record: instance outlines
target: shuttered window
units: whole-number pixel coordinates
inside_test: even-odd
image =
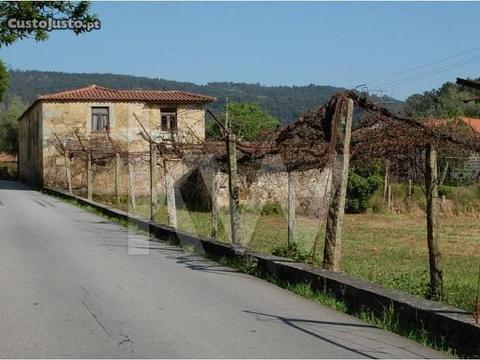
[[[109,108],[107,107],[92,107],[92,116],[91,127],[92,131],[104,131],[109,129],[110,127],[109,114]]]

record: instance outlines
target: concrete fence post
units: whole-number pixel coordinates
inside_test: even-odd
[[[157,159],[156,144],[150,142],[150,216],[151,220],[154,220],[155,215],[158,209],[158,203],[157,205],[158,200],[157,191],[156,184],[157,186]]]
[[[217,238],[218,234],[218,209],[217,205],[218,183],[218,176],[216,171],[212,170],[211,184],[212,188],[211,193],[211,201],[212,205],[211,210],[211,218],[212,222],[211,237],[213,238]]]
[[[120,192],[119,188],[120,186],[121,166],[121,158],[119,153],[115,153],[115,165],[114,186],[114,191],[115,199],[117,206],[120,202]]]
[[[174,179],[171,173],[170,165],[168,160],[164,158],[164,168],[165,186],[167,205],[167,212],[169,225],[177,229],[177,222],[176,205],[174,183]]]
[[[88,200],[92,200],[93,196],[93,189],[92,185],[93,181],[92,164],[92,155],[91,151],[87,151],[87,168],[86,166],[87,173],[87,177],[86,175],[87,181],[87,196]]]
[[[65,169],[65,173],[66,189],[67,187],[69,193],[72,194],[72,187],[71,168],[71,163],[69,155],[66,149],[64,155]]]
[[[239,187],[238,174],[236,154],[236,140],[234,134],[229,134],[226,138],[228,157],[228,171],[229,193],[229,201],[232,244],[240,244],[239,233],[240,220],[239,213]]]
[[[348,177],[350,154],[350,143],[353,112],[353,100],[347,99],[342,103],[342,107],[340,111],[338,126],[337,148],[332,168],[331,201],[327,217],[323,267],[330,270],[336,271],[340,271],[341,253],[341,233],[344,214]]]
[[[296,194],[295,181],[295,177],[293,172],[288,172],[288,201],[287,207],[288,215],[288,246],[292,244],[295,240],[295,229],[296,203],[295,198]]]
[[[442,299],[443,295],[443,280],[442,257],[439,242],[439,223],[438,184],[437,152],[434,144],[428,144],[426,148],[426,170],[425,174],[426,196],[427,205],[426,207],[427,229],[427,240],[429,256],[430,274],[430,295],[432,299],[438,301]]]
[[[128,159],[128,167],[129,187],[129,205],[132,212],[135,213],[136,211],[136,203],[135,192],[136,188],[135,173],[134,165],[130,159]]]
[[[384,186],[383,197],[384,205],[390,206],[387,204],[389,200],[389,196],[388,192],[390,181],[390,162],[387,158],[385,161]]]

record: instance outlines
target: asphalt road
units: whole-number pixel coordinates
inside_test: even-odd
[[[146,237],[129,233],[126,229],[62,201],[27,189],[18,183],[0,182],[0,357],[46,357],[51,358],[64,357],[87,358],[115,357],[250,358],[326,358],[378,358],[443,357],[439,353],[396,335],[373,327],[347,315],[329,309],[266,282],[218,265],[201,257],[185,253],[181,249],[157,242],[149,242]]]

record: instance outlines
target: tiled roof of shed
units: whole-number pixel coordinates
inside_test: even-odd
[[[216,99],[209,96],[179,91],[142,90],[120,90],[101,87],[96,85],[92,85],[87,87],[38,96],[38,100],[53,101],[128,101],[151,102],[195,103],[208,103],[212,102]]]
[[[462,122],[472,128],[472,130],[479,134],[480,134],[480,119],[478,118],[463,117],[459,117],[452,121],[461,122]],[[450,121],[446,119],[431,118],[427,118],[429,119],[425,119],[425,122],[428,126],[433,127],[440,127],[445,125]]]
[[[480,134],[480,119],[477,118],[461,117],[461,120],[466,124],[472,128],[476,133]]]

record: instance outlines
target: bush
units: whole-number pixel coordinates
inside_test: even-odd
[[[18,173],[16,167],[16,163],[14,164],[0,164],[0,180],[16,180],[18,175]]]
[[[261,215],[282,215],[283,213],[283,211],[281,205],[277,202],[266,202],[263,206],[263,207],[261,211]]]
[[[369,207],[371,198],[378,189],[383,180],[381,176],[376,172],[365,177],[355,172],[355,170],[350,170],[349,175],[347,189],[347,196],[345,209],[347,213],[364,213]]]
[[[372,197],[369,202],[372,209],[372,212],[376,214],[384,214],[385,212],[385,206],[383,198],[383,191],[381,191],[377,190],[375,194]]]
[[[309,252],[298,242],[293,242],[287,245],[281,245],[275,248],[272,252],[273,255],[287,258],[292,259],[299,262],[306,262],[309,258]]]
[[[444,196],[448,198],[452,198],[453,193],[454,189],[452,186],[442,185],[441,184],[438,188],[438,193],[440,197]]]

